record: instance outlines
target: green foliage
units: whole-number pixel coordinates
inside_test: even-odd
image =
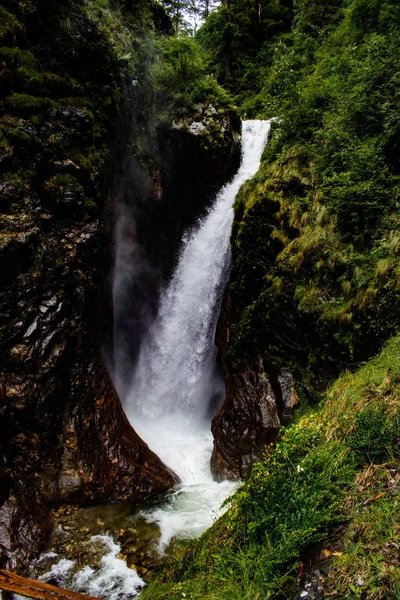
[[[390,599],[397,600],[400,592],[400,575],[396,550],[399,540],[398,525],[400,517],[400,508],[396,499],[396,493],[390,483],[393,479],[393,473],[397,479],[398,475],[395,464],[391,462],[390,469],[371,466],[361,474],[358,480],[360,484],[359,489],[367,485],[370,493],[358,493],[358,502],[354,509],[354,517],[344,534],[343,541],[345,552],[337,557],[332,566],[327,583],[332,590],[337,590],[344,595],[348,589],[351,594],[350,598],[362,598],[366,600],[385,600]]]
[[[367,462],[375,462],[383,459],[389,455],[399,455],[400,421],[400,413],[393,416],[388,414],[382,406],[377,406],[369,405],[359,413],[357,415],[353,430],[350,434],[348,442],[356,457],[362,463]]]
[[[25,116],[29,116],[40,112],[51,105],[51,100],[48,98],[39,97],[20,93],[14,93],[7,98],[6,102],[7,106],[11,112]]]
[[[231,97],[217,82],[214,77],[206,73],[206,68],[200,48],[194,39],[183,33],[163,39],[160,43],[160,57],[153,70],[157,92],[156,99],[159,112],[164,113],[169,120],[173,119],[177,116],[184,117],[189,117],[195,114],[198,104],[211,104],[214,109],[222,111],[234,109]]]
[[[196,37],[208,59],[208,68],[224,86],[234,95],[235,101],[238,105],[246,106],[246,113],[254,114],[258,102],[254,97],[261,88],[268,68],[271,64],[274,45],[283,34],[289,31],[292,19],[292,0],[262,0],[256,3],[251,0],[231,0],[231,2],[222,4],[216,11],[212,12],[206,22],[199,31]]]
[[[11,42],[16,35],[20,34],[23,30],[23,26],[16,17],[2,6],[0,6],[0,43],[7,43]]]
[[[162,44],[163,59],[159,66],[156,74],[160,87],[165,90],[171,89],[175,93],[180,93],[189,91],[194,85],[196,81],[204,76],[204,65],[201,56],[200,49],[191,37],[181,34],[165,39]]]
[[[283,572],[308,544],[324,538],[328,527],[344,518],[340,511],[345,485],[351,481],[352,469],[347,448],[340,442],[333,441],[325,443],[316,419],[303,419],[301,423],[284,432],[275,450],[271,450],[264,463],[256,464],[250,482],[235,496],[230,515],[238,514],[238,519],[233,518],[227,527],[235,530],[235,539],[239,545],[250,540],[270,548],[271,554],[268,558],[271,577],[278,572]]]
[[[396,23],[398,8],[395,2],[348,2],[345,7],[340,2],[320,3],[306,0],[296,3],[292,36],[280,39],[274,46],[272,63],[256,101],[261,117],[275,116],[271,139],[265,153],[261,170],[254,182],[245,188],[237,204],[233,239],[233,268],[228,292],[232,301],[231,337],[228,352],[233,368],[260,354],[275,363],[292,364],[300,393],[313,398],[335,374],[349,363],[367,359],[390,336],[397,332],[400,316],[399,274],[393,237],[399,221],[400,166],[399,157],[399,87],[400,37]]]

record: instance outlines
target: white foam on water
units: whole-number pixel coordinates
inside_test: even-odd
[[[43,575],[37,578],[40,581],[46,582],[50,580],[54,580],[61,585],[74,567],[75,565],[75,561],[63,558],[53,565],[51,566],[50,570]],[[49,553],[51,558],[55,558],[57,555],[54,553]],[[44,559],[43,555],[40,559]]]
[[[135,570],[129,568],[124,560],[117,558],[122,548],[108,535],[95,535],[90,538],[88,543],[92,546],[94,555],[99,549],[100,544],[103,554],[97,567],[86,566],[77,571],[75,561],[63,558],[51,566],[50,570],[43,574],[38,579],[44,582],[53,582],[58,586],[74,591],[85,593],[106,600],[132,600],[137,596],[145,584]],[[57,556],[54,552],[49,555],[44,555],[40,558],[53,558]]]
[[[150,447],[180,476],[182,483],[172,492],[163,506],[145,510],[141,513],[148,521],[158,523],[161,533],[158,549],[163,552],[173,538],[180,539],[199,537],[222,513],[221,505],[237,486],[235,483],[226,481],[218,483],[211,478],[210,461],[213,444],[212,434],[207,423],[200,429],[198,423],[182,417],[176,417],[163,418],[161,425],[155,422],[153,428],[147,423],[136,425],[136,429],[143,434]]]
[[[101,559],[99,568],[94,569],[90,566],[86,566],[75,574],[72,581],[72,589],[78,591],[107,600],[129,600],[136,597],[140,589],[144,586],[144,582],[139,576],[136,571],[129,568],[124,560],[117,557],[121,550],[119,545],[115,543],[111,537],[107,535],[97,535],[90,538],[91,543],[100,543],[104,545],[105,554]]]

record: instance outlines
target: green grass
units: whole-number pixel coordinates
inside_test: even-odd
[[[335,593],[338,598],[387,599],[400,597],[400,565],[398,556],[400,504],[400,467],[399,463],[400,413],[400,338],[396,337],[388,342],[381,353],[354,373],[345,373],[329,390],[323,403],[300,418],[297,423],[283,430],[276,448],[267,447],[264,461],[255,465],[251,479],[233,495],[229,510],[197,541],[175,545],[163,568],[143,592],[144,600],[165,598],[220,599],[291,598],[298,583],[299,565],[316,544],[332,557],[328,576],[321,578],[321,584],[326,593]],[[330,552],[326,549],[340,546],[340,552]],[[319,566],[316,558],[314,568]]]

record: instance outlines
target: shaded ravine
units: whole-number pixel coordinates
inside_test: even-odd
[[[223,188],[208,213],[183,239],[181,251],[175,271],[161,298],[158,315],[142,345],[128,395],[124,402],[124,408],[134,428],[164,462],[180,476],[182,482],[163,507],[143,512],[147,519],[158,523],[161,531],[160,548],[164,548],[173,538],[189,538],[199,536],[218,516],[221,504],[234,488],[234,484],[226,481],[220,483],[214,482],[209,468],[213,444],[210,429],[211,419],[223,402],[224,384],[216,368],[215,331],[223,293],[229,273],[230,259],[230,235],[233,219],[233,202],[242,184],[257,173],[271,124],[267,121],[245,121],[242,130],[242,161],[238,172],[232,181]]]
[[[215,331],[223,293],[229,273],[230,259],[230,234],[233,218],[233,202],[242,184],[257,172],[271,125],[266,121],[245,121],[242,127],[242,163],[233,181],[223,188],[205,217],[184,236],[176,270],[162,295],[158,314],[142,344],[129,392],[124,400],[125,411],[135,430],[161,459],[180,476],[181,484],[171,491],[163,503],[139,511],[120,507],[120,518],[112,513],[119,507],[100,507],[80,511],[56,529],[50,554],[44,555],[31,567],[33,575],[67,588],[111,600],[129,600],[139,595],[144,583],[135,570],[128,567],[120,553],[125,551],[122,543],[114,541],[120,531],[131,532],[134,538],[144,526],[144,540],[151,530],[160,529],[160,536],[147,540],[151,552],[162,553],[172,539],[194,538],[200,536],[222,512],[221,505],[237,485],[229,481],[215,482],[211,476],[210,461],[213,445],[210,422],[223,400],[223,382],[216,368]],[[81,535],[77,550],[71,551]],[[142,524],[148,521],[150,529]]]

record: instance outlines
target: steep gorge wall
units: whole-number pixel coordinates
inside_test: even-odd
[[[108,31],[100,28],[100,15],[83,3],[67,3],[57,8],[43,1],[34,5],[11,3],[1,10],[4,23],[2,31],[2,129],[1,166],[3,172],[1,218],[1,259],[4,276],[2,280],[1,469],[1,534],[2,562],[24,558],[37,551],[51,525],[50,508],[61,503],[87,503],[134,499],[144,494],[168,489],[177,479],[130,428],[100,354],[103,341],[112,326],[109,243],[103,218],[109,178],[119,155],[111,155],[114,136],[122,133],[117,116],[126,102],[129,68],[118,61]],[[121,151],[128,146],[129,137],[120,135]],[[114,24],[122,27],[122,14],[114,16]]]
[[[164,197],[160,190],[180,188],[182,204],[192,177],[199,182],[199,164],[191,163],[183,186],[168,180],[172,158],[163,161],[153,139],[147,152],[147,162],[136,148],[150,138],[149,113],[143,105],[143,92],[132,85],[133,77],[146,76],[145,49],[145,29],[154,21],[168,31],[168,21],[157,8],[151,18],[122,11],[122,7],[104,11],[89,2],[73,2],[54,7],[53,2],[17,3],[10,0],[1,9],[2,73],[0,166],[1,170],[0,260],[4,276],[1,283],[1,354],[2,358],[0,419],[0,536],[1,564],[13,565],[37,552],[51,527],[51,508],[64,503],[86,504],[128,500],[134,501],[150,493],[167,491],[178,479],[152,452],[129,425],[103,360],[113,372],[113,328],[112,277],[114,250],[114,227],[122,206],[132,209],[135,222],[145,203],[156,214],[175,201],[171,192]],[[159,229],[158,254],[192,217],[189,209],[179,226]],[[179,133],[181,155],[196,148],[203,162],[213,160],[192,135],[188,146],[184,134]],[[146,213],[146,226],[140,227],[146,248],[151,248],[151,217]],[[137,55],[135,62],[120,60],[124,52],[133,48]],[[234,155],[221,157],[224,164],[234,163]],[[167,149],[166,155],[176,152],[176,139]]]

